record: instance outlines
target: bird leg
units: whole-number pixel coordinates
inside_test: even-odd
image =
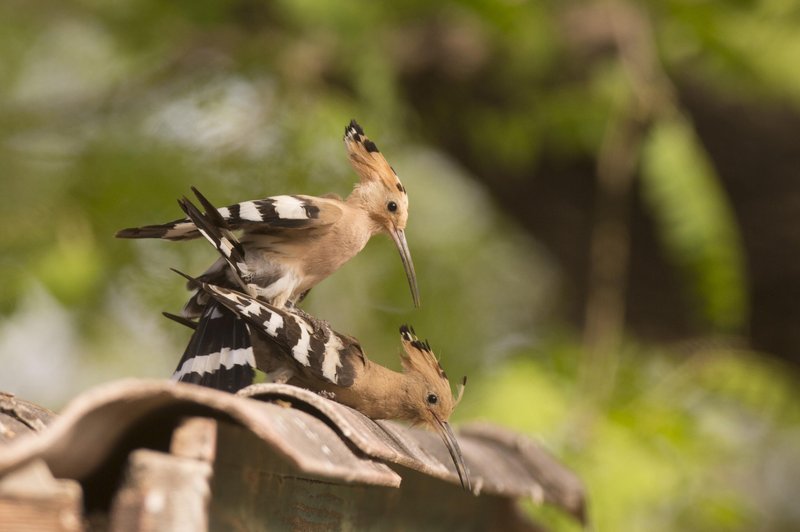
[[[283,366],[266,374],[266,383],[280,384],[284,384],[288,382],[294,375],[294,370],[287,366]]]

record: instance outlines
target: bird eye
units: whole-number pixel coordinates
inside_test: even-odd
[[[395,212],[397,209],[397,205],[394,201],[390,201],[387,205],[387,209],[391,212]]]
[[[436,394],[430,393],[426,398],[428,403],[432,405],[433,405],[437,404],[438,400],[438,398]]]

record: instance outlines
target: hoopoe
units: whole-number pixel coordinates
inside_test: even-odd
[[[320,281],[331,274],[362,250],[371,237],[380,233],[388,233],[395,242],[405,269],[415,306],[419,306],[419,296],[414,268],[404,232],[408,217],[408,195],[397,175],[373,142],[366,137],[361,127],[353,120],[345,129],[344,141],[351,164],[361,178],[351,193],[344,201],[335,194],[318,197],[299,195],[283,195],[243,202],[217,209],[231,230],[244,230],[239,242],[247,251],[246,260],[254,278],[247,280],[260,287],[259,297],[278,306],[296,302]],[[160,238],[170,240],[196,239],[200,235],[191,219],[184,218],[164,224],[124,229],[115,234],[120,238]],[[216,281],[220,270],[231,276],[220,260],[203,275],[206,279]]]
[[[411,326],[401,326],[400,333],[403,350],[401,357],[403,372],[393,371],[368,359],[356,339],[336,332],[325,322],[314,318],[295,308],[279,308],[237,291],[202,282],[200,288],[246,322],[253,334],[253,339],[269,340],[281,346],[286,354],[279,360],[274,357],[259,363],[259,367],[281,375],[280,381],[323,393],[334,400],[351,407],[373,419],[399,419],[433,428],[446,444],[464,490],[471,491],[471,483],[460,448],[448,422],[450,415],[461,400],[466,382],[466,376],[460,384],[457,393],[453,396],[447,375],[434,355],[427,341],[420,341]]]
[[[213,225],[226,230],[243,230],[238,246],[241,263],[238,272],[226,267],[226,257],[219,258],[199,279],[219,286],[240,287],[246,285],[248,294],[279,307],[295,306],[313,286],[332,273],[360,251],[373,235],[385,232],[391,236],[400,254],[415,305],[419,306],[419,296],[414,268],[404,232],[408,216],[408,199],[406,191],[395,172],[373,142],[367,138],[359,125],[353,120],[345,129],[344,141],[351,164],[361,178],[345,201],[334,195],[322,197],[281,195],[215,209],[195,190],[208,215],[212,209]],[[212,300],[201,290],[197,290],[183,309],[183,316],[191,321],[168,315],[194,328],[194,333],[173,378],[231,391],[247,385],[252,379],[253,355],[246,328]],[[192,239],[202,235],[188,213],[186,218],[164,224],[125,229],[116,233],[119,238],[161,238],[171,240]],[[187,211],[187,200],[180,204]]]

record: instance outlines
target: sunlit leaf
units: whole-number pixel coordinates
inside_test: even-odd
[[[697,317],[712,324],[720,330],[733,331],[742,326],[747,314],[747,299],[744,280],[744,261],[736,223],[724,192],[692,130],[686,122],[680,119],[668,119],[660,122],[652,129],[644,147],[642,167],[643,196],[656,221],[665,246],[673,262],[681,267],[702,304],[702,315]]]

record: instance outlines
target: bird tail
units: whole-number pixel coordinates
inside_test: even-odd
[[[171,380],[192,383],[234,393],[240,389],[252,384],[255,374],[255,362],[249,327],[245,322],[225,307],[217,303],[208,305],[196,325],[194,332]]]
[[[152,238],[157,238],[176,241],[198,238],[200,234],[195,225],[187,219],[183,218],[163,224],[122,229],[115,234],[117,238],[135,239]]]
[[[248,291],[245,280],[250,278],[251,274],[245,261],[245,249],[229,229],[226,221],[213,204],[202,195],[196,188],[192,187],[193,191],[201,204],[206,209],[203,214],[186,196],[178,201],[188,218],[206,240],[210,242],[231,268],[235,282],[244,290]]]
[[[230,392],[234,392],[253,383],[256,365],[249,325],[234,312],[206,296],[200,288],[198,280],[189,278],[190,287],[199,289],[188,305],[195,304],[200,314],[195,330],[172,378],[177,381],[193,383]],[[185,197],[177,201],[187,216],[188,224],[213,245],[231,269],[231,275],[225,276],[222,271],[215,272],[213,276],[231,279],[247,291],[247,286],[243,279],[249,274],[244,258],[244,249],[228,228],[226,221],[214,206],[196,189],[191,187],[206,212],[202,213],[190,200]]]

